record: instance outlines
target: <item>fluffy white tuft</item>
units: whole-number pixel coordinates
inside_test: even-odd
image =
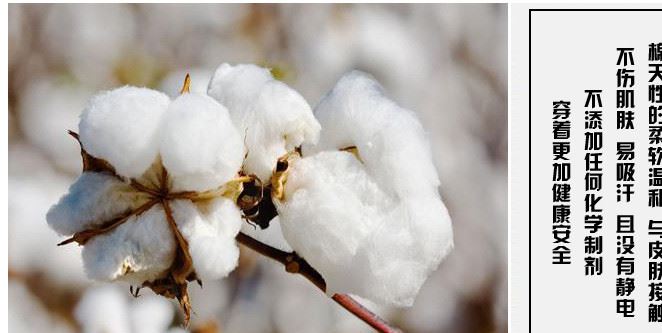
[[[58,203],[51,207],[46,216],[49,226],[62,235],[71,235],[77,232],[97,226],[131,209],[134,204],[136,195],[127,184],[110,175],[92,172],[84,172],[71,186],[68,193],[60,199]]]
[[[439,196],[419,197],[416,202],[410,201],[401,203],[393,213],[388,215],[377,227],[365,241],[357,252],[354,271],[357,276],[364,275],[368,277],[357,284],[359,290],[358,294],[384,304],[399,306],[412,306],[416,296],[429,275],[437,268],[442,259],[446,257],[453,247],[453,243],[450,217]]]
[[[184,200],[177,200],[172,203],[173,215],[182,234],[189,244],[189,249],[197,275],[203,279],[218,279],[226,276],[238,265],[239,250],[234,239],[241,227],[241,213],[233,201],[225,198],[219,198],[205,204],[200,204],[196,207],[192,202]]]
[[[231,117],[244,139],[247,150],[247,156],[243,166],[244,171],[249,174],[255,174],[263,181],[268,181],[279,157],[284,155],[304,143],[313,143],[317,141],[320,128],[319,124],[312,114],[310,107],[303,97],[285,84],[274,79],[268,70],[252,65],[241,65],[233,66],[226,64],[222,64],[215,73],[209,86],[208,93],[228,108]]]
[[[436,191],[440,183],[432,158],[429,145],[424,129],[413,112],[400,107],[385,96],[382,87],[369,75],[359,71],[352,71],[341,78],[336,85],[322,100],[315,109],[315,115],[323,126],[318,145],[304,145],[303,150],[305,156],[322,150],[335,150],[353,146],[357,147],[361,158],[370,174],[387,192],[405,197],[422,192]]]
[[[166,110],[170,102],[168,96],[160,92],[149,89],[126,86],[120,88],[104,92],[94,96],[89,102],[82,114],[79,125],[80,137],[82,143],[87,152],[93,156],[104,159],[113,165],[119,174],[128,177],[138,177],[150,166],[157,156],[159,147],[158,132],[163,114]]]
[[[390,200],[369,177],[358,160],[348,152],[323,152],[314,156],[295,161],[291,165],[286,186],[285,198],[283,202],[276,202],[282,229],[285,238],[295,251],[301,255],[322,274],[327,283],[327,290],[330,295],[336,292],[358,292],[356,274],[352,271],[354,259],[360,246],[374,230],[391,208]]]
[[[232,123],[226,109],[212,98],[201,94],[187,93],[182,95],[173,101],[165,114],[161,134],[161,157],[164,165],[173,179],[175,190],[191,190],[200,191],[212,189],[220,186],[234,177],[241,167],[244,155],[243,141]]]
[[[111,232],[93,237],[83,248],[83,260],[86,273],[91,279],[104,281],[121,280],[139,285],[146,281],[152,281],[156,279],[171,266],[175,252],[175,241],[171,230],[166,220],[163,208],[158,204],[142,214],[131,218]]]
[[[274,79],[268,69],[249,64],[240,64],[233,66],[227,63],[222,63],[216,70],[209,83],[208,90],[208,94],[218,100],[220,103],[229,108],[232,114],[246,114],[251,107],[251,102],[257,98],[264,84]]]
[[[284,235],[295,251],[308,260],[326,279],[329,293],[340,292],[352,293],[389,305],[410,306],[423,283],[452,247],[452,229],[449,215],[438,193],[439,180],[422,126],[413,113],[398,106],[384,96],[382,89],[374,80],[365,74],[356,71],[345,75],[316,108],[315,113],[323,127],[318,144],[303,146],[303,159],[292,162],[287,182],[284,202],[277,204]],[[357,148],[356,155],[337,150],[353,146]]]

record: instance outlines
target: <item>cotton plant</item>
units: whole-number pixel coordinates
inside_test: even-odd
[[[300,94],[272,76],[268,69],[255,66],[222,64],[213,74],[206,93],[191,92],[188,75],[180,95],[172,98],[155,90],[126,86],[91,97],[80,118],[79,133],[70,133],[80,144],[84,172],[46,216],[49,224],[59,234],[70,237],[59,244],[75,242],[83,246],[83,262],[87,275],[94,280],[129,282],[135,295],[142,286],[179,301],[188,323],[191,311],[187,283],[224,278],[238,265],[238,242],[284,264],[288,272],[302,274],[344,307],[379,330],[388,331],[393,328],[362,307],[348,293],[385,305],[410,306],[424,281],[453,247],[451,221],[438,192],[439,181],[424,131],[414,113],[388,100],[379,84],[368,75],[357,71],[347,73],[313,110]]]

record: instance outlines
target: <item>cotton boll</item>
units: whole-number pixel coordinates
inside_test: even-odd
[[[324,150],[335,150],[351,146],[356,146],[361,159],[365,164],[368,171],[382,187],[392,193],[405,197],[423,192],[436,191],[439,181],[432,159],[429,146],[422,126],[411,111],[401,108],[385,97],[381,86],[365,73],[354,71],[342,77],[330,93],[326,95],[315,109],[315,115],[323,126],[318,145],[306,145],[302,148],[305,155]]]
[[[430,150],[423,128],[412,112],[401,108],[384,96],[382,88],[371,77],[356,71],[345,75],[316,108],[315,113],[323,126],[318,145],[303,145],[303,159],[292,162],[285,187],[285,200],[278,205],[285,237],[295,250],[317,268],[326,279],[329,293],[339,292],[352,293],[389,305],[411,306],[422,284],[452,248],[452,229],[448,213],[438,194],[439,179],[432,161]],[[307,170],[306,165],[325,158],[320,156],[343,156],[353,162],[352,166],[337,164],[327,160]],[[363,200],[352,198],[365,189],[364,183],[371,184],[380,195],[372,195]],[[354,173],[362,175],[360,180],[337,182],[342,178]],[[332,152],[353,146],[357,148],[356,156],[348,153]],[[305,233],[311,224],[320,234]],[[342,272],[335,272],[328,266],[344,268]],[[307,201],[312,202],[313,209],[300,203]],[[325,210],[324,205],[335,205],[334,209]],[[335,189],[329,185],[335,181],[339,185]],[[324,186],[315,187],[316,182],[323,182]],[[324,246],[335,251],[323,251]]]
[[[394,220],[389,216],[399,213],[394,210],[395,202],[382,191],[371,179],[358,159],[348,152],[322,152],[311,156],[291,162],[283,202],[276,202],[285,238],[295,251],[319,271],[326,281],[328,294],[341,293],[351,293],[382,301],[375,293],[371,284],[385,285],[388,281],[379,280],[384,277],[380,270],[368,259],[373,259],[368,252],[362,250],[371,240],[371,235],[381,228],[386,228],[396,233],[388,238],[388,244],[396,250],[406,251],[413,241],[411,232],[396,230],[397,226],[388,225]],[[380,263],[390,265],[395,256],[391,253],[379,253],[384,255]],[[405,291],[408,295],[411,285],[398,287],[397,292]],[[400,280],[395,275],[385,278]]]
[[[108,285],[88,290],[83,296],[76,307],[74,312],[74,316],[80,325],[84,333],[105,333],[109,332],[116,333],[131,333],[130,321],[129,304],[124,293],[114,286]]]
[[[115,177],[107,174],[92,172],[84,172],[71,186],[68,193],[60,199],[58,203],[49,210],[46,217],[49,226],[62,235],[71,235],[77,232],[99,226],[104,223],[131,209],[140,198],[127,183],[122,182]]]
[[[168,109],[163,120],[163,126],[161,132],[161,157],[164,165],[173,179],[175,190],[192,190],[201,191],[216,188],[235,177],[240,169],[244,154],[243,142],[240,135],[235,128],[225,108],[213,99],[205,95],[190,93],[186,93],[174,100]]]
[[[107,281],[122,280],[139,286],[146,281],[152,281],[158,278],[170,267],[175,255],[175,241],[170,227],[166,220],[163,208],[158,205],[139,215],[131,217],[128,221],[115,228],[112,232],[106,233],[94,237],[83,247],[83,259],[86,273],[91,279]]]
[[[322,274],[327,283],[327,293],[332,294],[338,292],[352,292],[361,278],[352,272],[353,261],[359,247],[381,222],[382,216],[392,209],[391,201],[369,177],[358,160],[348,152],[322,152],[291,163],[283,202],[276,202],[285,238],[295,251],[301,255]]]
[[[200,204],[196,207],[192,202],[184,200],[177,200],[172,203],[173,216],[182,234],[189,244],[189,249],[197,275],[203,279],[218,279],[226,276],[238,265],[239,250],[235,242],[235,238],[241,227],[241,213],[233,201],[225,198],[219,198],[205,204]]]
[[[286,85],[273,79],[268,70],[252,65],[243,65],[231,66],[223,63],[217,70],[213,77],[208,90],[209,95],[228,107],[232,119],[245,140],[247,156],[242,169],[248,174],[254,174],[264,182],[268,181],[279,158],[305,142],[312,143],[317,141],[320,126],[313,116],[309,106],[303,97]]]
[[[133,303],[130,309],[130,313],[132,332],[149,333],[164,333],[170,325],[174,316],[174,310],[172,307],[170,302],[164,298],[153,295],[142,295],[139,299],[135,299],[131,302]]]
[[[91,99],[82,114],[79,126],[81,142],[88,153],[95,157],[107,160],[120,175],[127,177],[139,177],[152,163],[157,157],[159,145],[159,130],[162,116],[171,102],[165,94],[149,89],[126,86],[98,94]]]

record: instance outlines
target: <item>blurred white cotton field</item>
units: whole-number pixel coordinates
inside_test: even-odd
[[[501,4],[432,5],[286,4],[66,4],[10,4],[9,9],[9,246],[9,326],[11,332],[335,332],[371,332],[371,328],[349,314],[306,280],[285,272],[282,266],[233,241],[239,231],[283,251],[297,251],[325,276],[329,294],[337,291],[355,294],[371,309],[406,332],[507,332],[507,7]],[[156,276],[173,261],[173,242],[162,216],[164,208],[156,205],[139,218],[145,223],[130,225],[84,246],[55,246],[67,236],[82,229],[89,217],[113,217],[146,199],[132,194],[116,178],[81,171],[80,145],[66,131],[78,131],[85,150],[110,162],[120,176],[149,179],[156,158],[167,167],[175,191],[211,191],[232,181],[239,169],[269,184],[275,162],[301,148],[292,160],[282,196],[274,200],[279,215],[265,230],[240,220],[240,212],[231,200],[221,198],[203,206],[176,199],[171,206],[183,237],[189,240],[196,273],[204,283],[188,285],[192,314],[188,328],[176,303],[145,289],[133,298],[127,284],[94,282],[87,277],[133,283]],[[192,79],[188,94],[179,96],[186,74]],[[127,254],[131,259],[128,271],[125,262],[112,261]],[[204,223],[218,218],[232,223]]]

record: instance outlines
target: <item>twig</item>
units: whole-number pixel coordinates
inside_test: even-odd
[[[402,332],[401,330],[392,326],[382,318],[372,312],[352,297],[346,294],[333,294],[332,299],[353,314],[380,332]]]
[[[286,252],[275,248],[256,240],[249,236],[240,232],[236,238],[238,242],[267,257],[279,262],[285,266],[286,271],[295,274],[299,274],[303,276],[324,292],[326,292],[326,282],[319,272],[318,272],[303,259],[295,253]],[[390,325],[383,319],[366,308],[353,298],[346,294],[333,294],[332,299],[348,311],[378,331],[384,333],[391,333],[402,332],[401,330]]]

